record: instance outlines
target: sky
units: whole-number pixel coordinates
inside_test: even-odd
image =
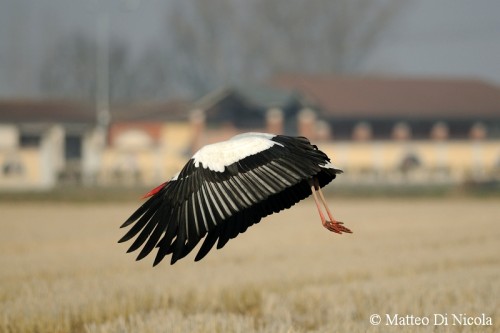
[[[421,0],[414,1],[394,20],[381,41],[362,65],[360,71],[387,73],[401,75],[474,77],[490,81],[500,86],[500,14],[500,1],[492,0],[471,1],[467,0]]]
[[[409,4],[388,23],[379,39],[353,73],[370,75],[471,77],[485,80],[500,85],[500,21],[500,0],[409,0]],[[69,0],[0,0],[0,99],[23,96],[40,97],[37,70],[60,38],[72,32],[78,31],[92,38],[96,36],[98,17],[108,12],[111,20],[110,31],[113,38],[123,41],[130,46],[132,58],[140,54],[141,50],[165,38],[165,23],[169,7],[175,0],[164,1],[156,0],[89,0],[85,1]]]
[[[93,39],[97,34],[97,21],[99,16],[107,11],[112,19],[110,26],[112,38],[118,38],[132,45],[132,49],[137,51],[161,36],[166,7],[160,0],[144,0],[139,2],[132,0],[111,0],[107,2],[102,0],[0,0],[0,97],[18,96],[25,94],[37,96],[38,82],[34,74],[47,55],[56,46],[57,40],[75,32],[80,32]]]

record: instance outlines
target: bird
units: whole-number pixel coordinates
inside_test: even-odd
[[[228,241],[269,215],[289,208],[312,194],[323,226],[330,231],[339,234],[353,232],[333,217],[321,189],[344,171],[332,165],[330,158],[304,137],[252,132],[236,135],[228,140],[207,145],[195,152],[182,169],[169,180],[149,191],[143,198],[147,200],[122,224],[121,229],[133,225],[118,242],[122,243],[136,237],[126,253],[142,248],[135,260],[141,260],[157,248],[153,266],[158,265],[166,255],[171,255],[171,265],[188,255],[200,241],[204,240],[195,258],[196,262],[205,257],[217,242],[217,249],[224,247]],[[321,204],[325,208],[327,217],[322,210]]]

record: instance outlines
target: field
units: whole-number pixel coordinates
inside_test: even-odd
[[[128,244],[116,244],[124,231],[117,228],[140,202],[90,204],[66,203],[0,203],[0,332],[117,332],[444,332],[492,332],[500,330],[500,204],[492,199],[455,198],[336,199],[330,198],[336,216],[355,232],[351,235],[334,235],[321,226],[313,202],[309,199],[278,215],[271,216],[230,242],[221,250],[211,252],[203,261],[195,263],[193,253],[173,266],[166,261],[152,269],[152,256],[135,263],[135,254],[125,254]],[[370,325],[371,314],[381,315],[380,326]],[[457,323],[454,316],[472,319]],[[447,318],[447,324],[436,325],[435,318],[441,321]],[[425,322],[416,326],[417,317]]]

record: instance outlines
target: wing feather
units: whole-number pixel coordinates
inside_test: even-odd
[[[208,232],[208,234],[199,250],[195,258],[195,261],[198,261],[204,258],[216,243],[219,236],[219,232],[218,227],[215,228]]]
[[[230,177],[232,178],[228,179],[226,183],[231,192],[238,202],[238,205],[240,209],[246,207],[252,206],[252,202],[250,198],[249,198],[245,188],[242,188],[236,181],[237,177]]]
[[[135,240],[127,251],[128,252],[132,252],[139,248],[149,237],[154,228],[156,227],[157,223],[153,222],[151,223],[158,211],[154,211],[152,216],[151,218],[142,230],[139,235]]]
[[[150,220],[154,214],[159,204],[158,198],[151,198],[149,201],[137,210],[141,210],[141,214],[136,214],[135,220],[139,219],[128,232],[118,241],[119,243],[127,241],[134,237],[138,233],[139,233]]]
[[[165,229],[164,222],[164,220],[161,215],[164,215],[163,214],[163,210],[161,210],[157,219],[157,223],[154,229],[154,230],[136,259],[136,260],[140,260],[146,256],[154,249]]]
[[[217,191],[214,188],[214,183],[208,182],[206,183],[207,187],[207,192],[209,196],[211,205],[215,208],[216,213],[218,214],[217,219],[218,220],[223,220],[227,217],[224,215],[224,208],[221,202],[220,203],[220,199],[217,195]]]
[[[207,219],[206,221],[208,226],[209,225],[211,226],[207,228],[209,231],[210,227],[214,227],[217,225],[217,221],[213,211],[212,208],[211,202],[207,194],[207,190],[204,185],[203,185],[201,189],[201,193],[203,198],[202,200],[202,204],[203,206],[202,211],[206,211],[209,214],[205,214]]]
[[[236,203],[235,202],[235,196],[230,190],[224,183],[228,181],[221,181],[223,182],[219,182],[215,183],[217,189],[220,196],[225,204],[226,209],[227,207],[228,216],[230,216],[237,212],[239,210]]]
[[[205,207],[202,200],[201,193],[201,189],[199,189],[196,193],[196,202],[193,209],[197,210],[197,216],[201,219],[203,231],[202,233],[204,234],[208,231],[209,227],[208,224],[207,217],[205,214]]]

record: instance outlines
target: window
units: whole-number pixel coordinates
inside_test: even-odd
[[[24,173],[25,169],[23,164],[20,158],[17,154],[11,154],[7,155],[3,163],[2,164],[2,169],[1,169],[3,176],[10,177],[22,176]]]
[[[66,160],[80,160],[82,156],[82,140],[81,136],[73,135],[68,135],[65,139],[65,156]]]
[[[21,134],[20,139],[20,146],[23,147],[37,147],[40,145],[41,141],[41,136],[38,134]]]

